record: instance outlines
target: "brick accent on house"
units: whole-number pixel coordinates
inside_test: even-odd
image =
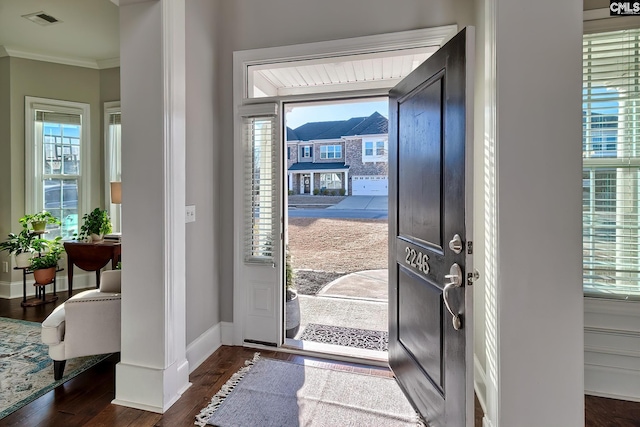
[[[287,162],[287,169],[293,165],[294,164],[298,162],[299,149],[297,143],[287,143],[287,148],[289,156],[288,155]]]

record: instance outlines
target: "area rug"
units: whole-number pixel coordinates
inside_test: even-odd
[[[304,341],[311,341],[357,348],[381,351],[388,351],[388,332],[364,329],[325,325],[310,323],[305,326],[302,334],[298,339]]]
[[[272,359],[260,358],[257,354],[254,359],[232,377],[212,399],[210,405],[202,410],[196,418],[196,425],[203,426],[207,424],[222,427],[294,427],[303,426],[326,427],[357,426],[411,427],[424,426],[393,378],[375,376],[302,365]]]
[[[61,384],[77,375],[110,355],[91,356],[71,359],[66,363],[65,374],[61,380],[54,382],[53,371],[53,362],[48,355],[48,346],[41,342],[41,324],[19,320],[0,318],[0,419],[17,410]]]

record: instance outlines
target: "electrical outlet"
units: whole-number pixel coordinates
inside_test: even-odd
[[[185,222],[188,223],[195,222],[196,220],[196,206],[194,205],[187,205],[186,208],[186,213]]]
[[[3,267],[3,271],[4,273],[8,273],[9,271],[9,263],[5,261],[5,262],[2,263]]]

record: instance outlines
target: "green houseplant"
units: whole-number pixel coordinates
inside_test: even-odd
[[[64,251],[61,241],[61,237],[57,237],[53,240],[42,242],[46,249],[46,252],[39,252],[38,255],[31,258],[30,268],[33,272],[36,283],[43,285],[53,282],[61,255]]]
[[[31,231],[25,225],[21,231],[18,234],[10,233],[5,241],[0,242],[0,251],[7,251],[10,255],[14,255],[17,268],[28,268],[30,264],[30,259],[33,255],[33,253],[44,249],[46,244],[46,240],[38,238],[38,234]]]
[[[92,212],[83,216],[83,224],[80,229],[80,232],[75,239],[86,241],[90,239],[93,241],[101,241],[105,234],[111,233],[112,228],[109,216],[106,210],[102,210],[99,208],[95,208]]]
[[[61,224],[60,220],[53,216],[50,212],[43,210],[44,211],[34,214],[27,214],[18,221],[26,228],[30,225],[34,232],[43,232],[48,224],[52,224],[59,225]]]

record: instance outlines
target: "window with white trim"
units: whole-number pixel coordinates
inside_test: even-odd
[[[365,141],[364,146],[365,144],[364,155],[365,157],[373,156],[374,152],[374,145],[373,141]]]
[[[121,152],[122,148],[121,127],[121,110],[119,102],[110,102],[105,104],[105,112],[104,116],[105,124],[105,169],[106,173],[105,180],[105,206],[108,206],[109,215],[111,219],[113,233],[121,232],[121,205],[112,203],[110,182],[121,182]]]
[[[304,158],[310,158],[311,156],[311,147],[309,146],[305,146],[301,147],[301,157]]]
[[[640,229],[639,225],[640,199],[640,29],[634,29],[584,35],[583,42],[583,277],[585,293],[591,296],[619,298],[640,297]]]
[[[387,138],[380,138],[378,139],[367,139],[363,140],[363,162],[383,161],[387,161]]]
[[[342,183],[341,174],[335,173],[320,173],[320,187],[328,189],[342,189]]]
[[[342,158],[342,147],[339,145],[325,145],[320,147],[320,159],[338,159]]]
[[[88,166],[90,108],[88,104],[29,97],[25,97],[25,174],[25,213],[33,213],[46,210],[61,221],[61,226],[49,226],[47,238],[61,237],[69,240],[78,229],[78,219],[88,210],[86,205],[89,200],[89,170]]]

